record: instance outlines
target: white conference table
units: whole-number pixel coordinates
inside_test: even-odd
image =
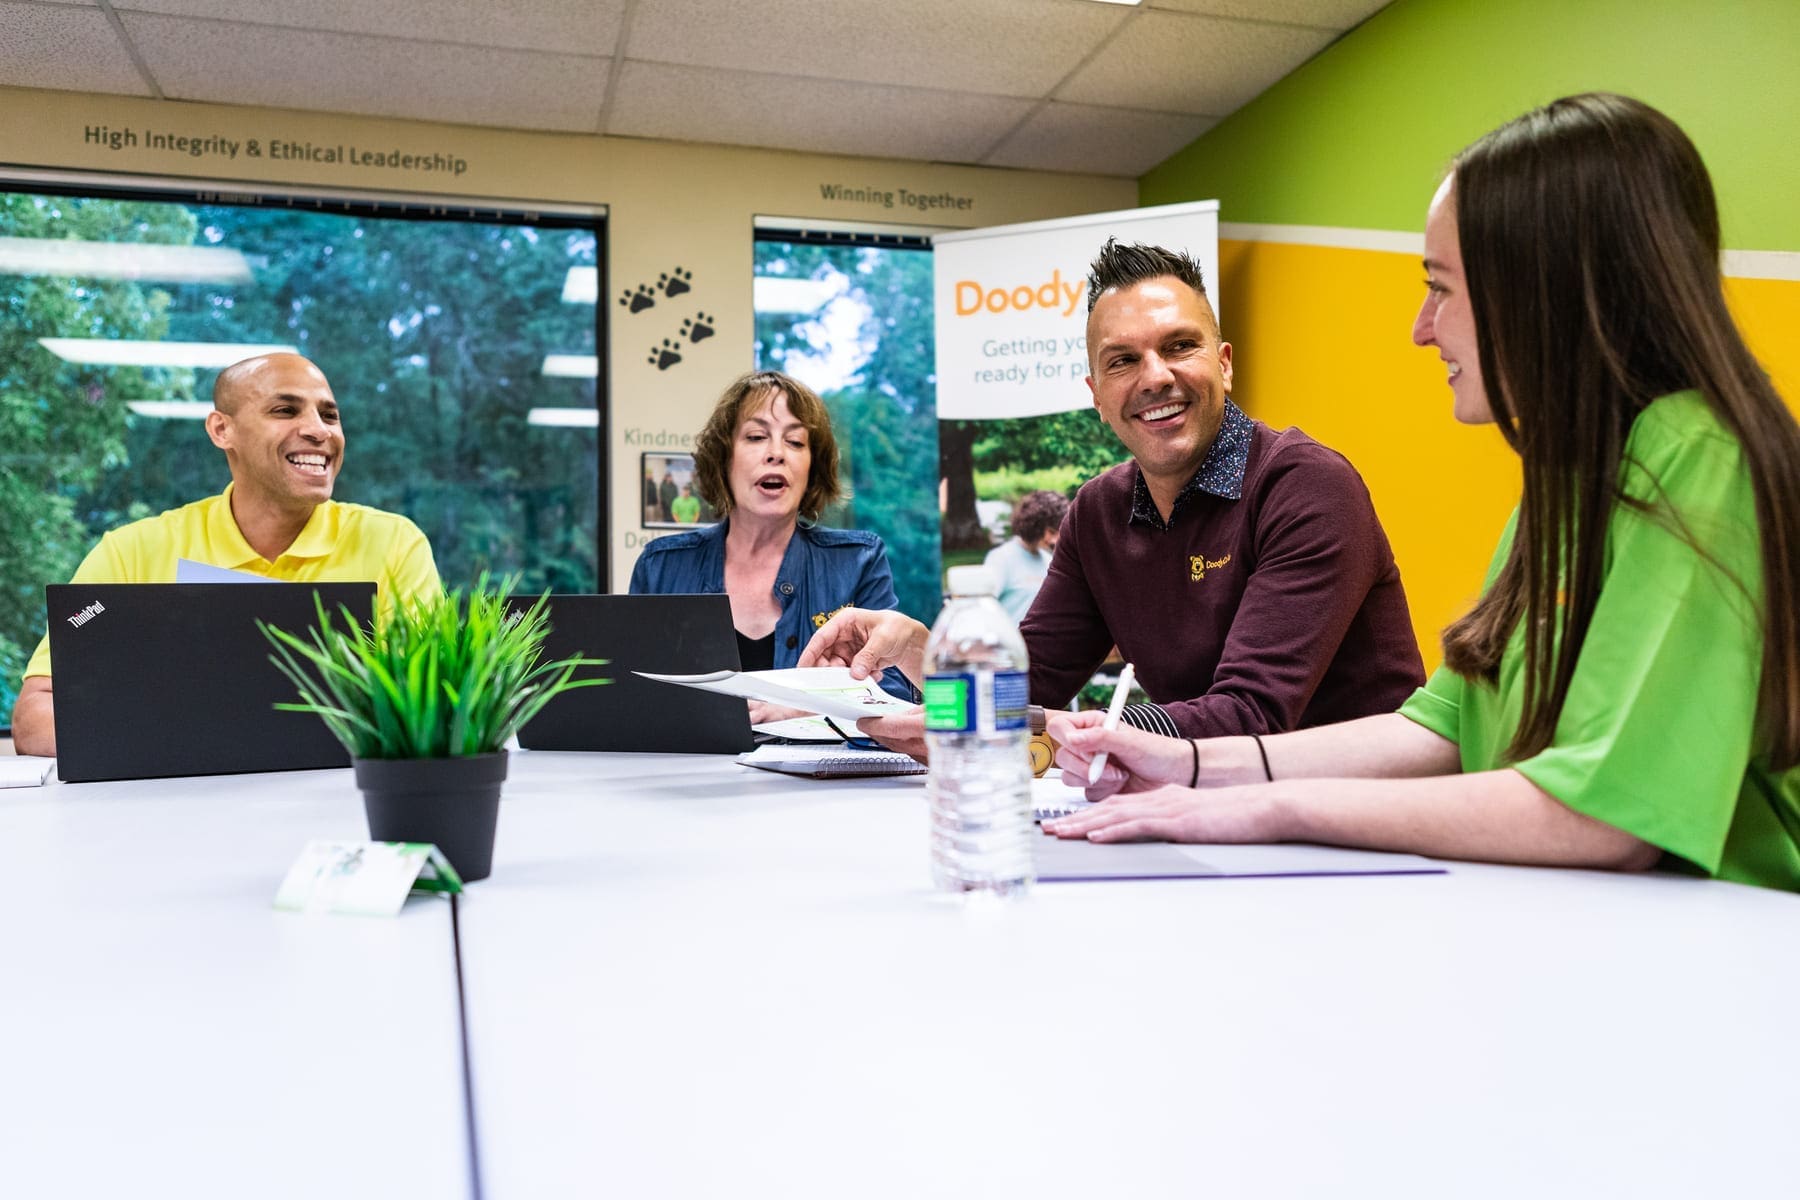
[[[520,755],[503,812],[494,873],[462,906],[476,1109],[488,1195],[537,1198],[566,1187],[621,1196],[1439,1196],[1759,1194],[1791,1182],[1790,1143],[1800,1108],[1800,1041],[1791,1034],[1800,988],[1800,897],[1694,879],[1455,865],[1447,876],[1042,884],[1023,902],[967,906],[929,891],[922,780],[798,781],[697,757]]]
[[[480,1189],[470,1183],[448,903],[416,898],[398,920],[287,916],[269,908],[282,872],[308,838],[362,836],[360,806],[347,771],[0,792],[0,964],[0,1186],[9,1196],[362,1194],[704,1196],[1431,1196],[1773,1194],[1787,1187],[1800,1045],[1789,1032],[1800,983],[1800,897],[1691,879],[1454,865],[1448,876],[1043,884],[1021,902],[965,905],[929,890],[921,780],[807,781],[754,772],[714,757],[515,754],[492,875],[459,905]]]
[[[450,903],[411,901],[398,920],[307,917],[275,912],[272,898],[289,864],[311,838],[367,838],[358,795],[346,770],[0,790],[0,1194],[25,1200],[54,1197],[271,1197],[468,1195],[469,1171]]]

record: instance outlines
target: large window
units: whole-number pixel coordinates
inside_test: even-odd
[[[598,369],[601,222],[593,215],[522,214],[291,196],[235,196],[0,183],[0,706],[0,723],[9,714],[25,659],[43,632],[42,585],[65,578],[107,528],[221,491],[230,476],[202,426],[216,368],[263,345],[290,347],[314,359],[329,376],[341,406],[347,447],[335,497],[404,513],[427,533],[446,581],[465,582],[483,570],[520,573],[528,590],[596,591],[603,487]]]
[[[923,238],[760,229],[754,246],[757,367],[784,370],[812,386],[827,402],[853,496],[847,506],[824,515],[824,523],[868,529],[880,535],[888,548],[901,610],[929,624],[941,606],[938,465],[931,251]]]

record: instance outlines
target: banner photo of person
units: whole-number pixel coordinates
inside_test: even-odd
[[[694,463],[691,455],[645,452],[642,456],[643,501],[642,528],[675,529],[715,523],[719,515],[699,495],[694,483]]]
[[[943,567],[985,561],[995,575],[1002,603],[1018,619],[1024,615],[1048,567],[1063,512],[1081,484],[1130,457],[1124,447],[1099,419],[1086,383],[1087,277],[1090,263],[1108,238],[1184,250],[1200,264],[1217,311],[1218,201],[1211,200],[933,235],[935,344]]]

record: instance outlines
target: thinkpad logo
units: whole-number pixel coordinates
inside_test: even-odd
[[[105,611],[104,606],[99,601],[95,601],[66,619],[71,626],[78,628],[84,625],[94,617]]]

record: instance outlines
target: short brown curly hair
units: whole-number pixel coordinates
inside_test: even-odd
[[[844,495],[838,474],[838,451],[828,411],[820,397],[807,386],[783,372],[763,371],[743,375],[727,387],[694,442],[695,484],[702,498],[722,516],[728,516],[736,504],[729,487],[729,469],[736,432],[745,415],[765,402],[773,391],[785,394],[791,414],[806,428],[811,459],[807,484],[799,506],[800,515],[812,521]]]
[[[1036,545],[1050,532],[1059,528],[1070,502],[1060,493],[1044,490],[1028,492],[1016,502],[1011,519],[1011,532],[1028,545]]]

